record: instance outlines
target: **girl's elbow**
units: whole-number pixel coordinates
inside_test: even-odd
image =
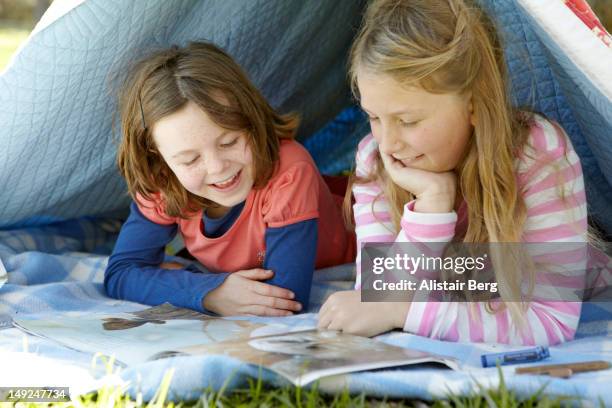
[[[103,285],[106,293],[109,297],[120,299],[121,298],[120,289],[120,282],[123,276],[126,272],[130,265],[125,263],[120,260],[115,260],[111,257],[107,266],[104,273]]]
[[[118,272],[114,265],[113,265],[109,264],[105,270],[103,283],[104,289],[107,295],[114,298],[117,298],[117,284],[116,286]]]

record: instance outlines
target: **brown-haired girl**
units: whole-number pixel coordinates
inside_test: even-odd
[[[380,0],[370,3],[360,32],[352,48],[350,73],[354,90],[370,119],[372,132],[361,141],[356,158],[356,179],[352,189],[356,202],[353,207],[359,251],[363,242],[397,242],[420,243],[419,248],[429,248],[422,243],[553,243],[557,254],[539,254],[540,258],[551,260],[574,274],[557,274],[551,284],[563,286],[560,290],[582,289],[586,260],[587,219],[584,187],[580,163],[567,136],[559,126],[538,115],[517,111],[510,105],[504,58],[493,27],[477,4],[466,0]],[[421,335],[453,341],[480,341],[521,344],[554,344],[572,339],[579,320],[581,303],[573,298],[542,299],[532,295],[540,289],[532,267],[524,251],[500,251],[500,246],[490,245],[492,263],[501,298],[490,302],[442,302],[438,301],[361,303],[359,290],[334,293],[320,310],[320,327],[368,335],[373,335],[396,328]],[[361,287],[359,256],[356,289]],[[428,256],[443,256],[444,246],[438,245],[441,250]]]
[[[122,138],[118,154],[118,164],[133,199],[130,216],[124,224],[106,270],[104,284],[109,296],[154,305],[169,302],[176,306],[226,315],[246,314],[284,316],[307,308],[313,269],[349,262],[354,256],[354,243],[344,227],[339,207],[306,150],[292,139],[299,121],[295,115],[280,115],[274,111],[230,56],[212,44],[192,43],[182,48],[176,47],[154,53],[135,65],[120,93]],[[179,232],[189,253],[212,273],[202,273],[164,263],[164,248]]]

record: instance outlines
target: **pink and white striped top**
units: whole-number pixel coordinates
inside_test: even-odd
[[[559,242],[576,243],[578,252],[574,251],[569,260],[565,254],[553,254],[565,264],[571,262],[573,275],[561,280],[560,286],[567,285],[569,289],[583,287],[586,258],[587,209],[581,165],[568,137],[558,125],[535,115],[527,146],[516,161],[517,179],[528,210],[523,237],[524,243],[538,243]],[[534,297],[524,317],[526,323],[523,330],[516,330],[508,309],[492,314],[485,310],[485,303],[476,303],[476,314],[466,302],[412,302],[403,330],[423,336],[452,341],[481,342],[529,345],[547,345],[572,340],[578,324],[581,308],[581,302],[539,301]],[[394,230],[387,201],[376,181],[365,184],[353,184],[357,245],[357,278],[355,288],[361,288],[360,261],[361,242],[451,242],[455,236],[462,236],[467,228],[467,204],[463,202],[456,213],[418,213],[413,211],[414,201],[405,205],[399,233]],[[360,142],[356,157],[356,173],[359,178],[371,174],[378,146],[371,133]],[[558,194],[561,186],[564,190],[564,199]],[[547,260],[550,254],[537,254]]]

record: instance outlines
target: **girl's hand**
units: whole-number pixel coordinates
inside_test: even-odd
[[[318,327],[322,329],[337,330],[352,334],[360,335],[369,337],[398,328],[403,328],[410,304],[409,302],[361,302],[361,293],[357,290],[337,292],[331,295],[320,309]]]
[[[438,213],[439,212],[449,212],[453,210],[455,204],[457,185],[457,179],[454,172],[447,172],[439,173],[417,169],[405,166],[399,161],[381,151],[380,152],[381,157],[386,170],[393,182],[416,197],[416,201],[414,210],[418,212]]]
[[[273,275],[273,271],[256,268],[258,269],[243,270],[231,273],[220,286],[208,293],[202,302],[205,308],[222,316],[235,315],[286,316],[301,310],[301,305],[293,299],[294,295],[290,290],[258,281],[270,279]]]

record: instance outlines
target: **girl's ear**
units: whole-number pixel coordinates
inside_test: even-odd
[[[471,125],[475,127],[476,123],[476,116],[474,110],[473,99],[471,95],[469,97],[468,103],[468,107],[469,117]]]

